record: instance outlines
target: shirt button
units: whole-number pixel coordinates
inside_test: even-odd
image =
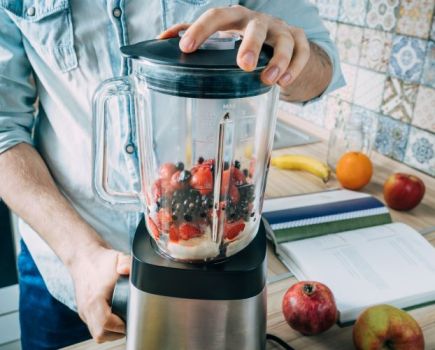
[[[29,7],[26,12],[28,16],[34,16],[36,12],[35,7]]]
[[[125,150],[128,154],[132,154],[134,151],[134,146],[131,144],[129,144],[125,146]]]
[[[115,8],[113,11],[113,16],[117,18],[121,17],[122,12],[120,8]]]

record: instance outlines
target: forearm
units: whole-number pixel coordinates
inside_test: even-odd
[[[36,150],[29,145],[22,143],[12,148],[0,155],[0,196],[10,208],[28,223],[48,244],[66,265],[70,266],[77,257],[91,251],[95,248],[105,245],[97,233],[83,220],[57,188],[44,162]]]
[[[328,56],[324,50],[314,43],[310,42],[310,55],[307,63],[297,78],[291,84],[286,87],[281,89],[281,99],[291,102],[304,102],[319,96],[325,91],[332,79],[332,65]]]

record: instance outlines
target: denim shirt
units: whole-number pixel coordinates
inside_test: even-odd
[[[95,198],[92,189],[92,97],[98,85],[105,79],[130,74],[130,62],[120,54],[119,46],[154,38],[163,30],[176,23],[193,21],[208,8],[233,5],[240,2],[236,0],[104,0],[86,1],[50,0],[0,0],[0,153],[19,143],[33,144],[45,161],[59,188],[83,218],[115,249],[128,252],[133,234],[140,218],[140,213],[105,206]],[[332,60],[334,72],[332,81],[326,92],[344,85],[336,49],[318,15],[316,7],[304,0],[246,0],[239,3],[255,10],[268,13],[283,19],[292,25],[303,28],[308,38],[323,48]],[[20,220],[19,229],[43,277],[48,289],[53,296],[74,310],[75,304],[72,281],[65,267],[45,242],[24,222]],[[112,160],[114,169],[111,181],[115,187],[123,190],[135,188],[139,182],[134,139],[128,117],[125,123],[119,123],[120,132],[112,136]]]

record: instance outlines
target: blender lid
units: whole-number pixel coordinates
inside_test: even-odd
[[[179,47],[180,37],[167,39],[157,39],[141,42],[131,45],[121,47],[121,52],[126,56],[134,59],[145,60],[156,64],[183,67],[210,69],[240,69],[237,64],[237,54],[241,41],[234,38],[216,38],[212,37],[205,42],[199,49],[191,53],[183,53]],[[260,53],[256,69],[264,69],[273,55],[273,49],[269,45],[264,45]]]
[[[146,79],[148,88],[164,94],[193,98],[226,99],[254,96],[266,93],[271,90],[272,86],[264,84],[260,78],[262,70],[266,66],[273,54],[273,49],[267,45],[263,45],[256,70],[249,72],[244,71],[237,66],[237,54],[241,41],[233,38],[232,42],[225,38],[210,37],[199,49],[192,53],[186,54],[179,49],[180,38],[150,40],[131,45],[121,47],[121,51],[125,56],[143,63],[136,66],[138,74]]]

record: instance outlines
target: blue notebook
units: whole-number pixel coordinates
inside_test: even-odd
[[[263,207],[263,216],[271,230],[274,242],[278,243],[313,237],[355,229],[391,223],[391,217],[388,210],[382,202],[368,194],[339,189],[322,192],[296,196],[275,198],[266,200]]]

